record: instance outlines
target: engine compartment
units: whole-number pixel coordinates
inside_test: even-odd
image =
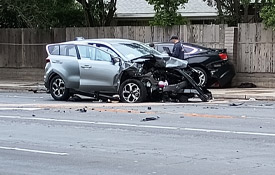
[[[165,59],[152,55],[148,56],[142,57],[133,60],[133,64],[123,71],[124,75],[127,75],[127,78],[140,80],[147,89],[148,99],[155,101],[179,101],[184,102],[193,97],[197,95],[204,101],[209,101],[212,97],[211,92],[204,88],[198,86],[192,77],[193,75],[192,69],[184,62],[174,59]]]

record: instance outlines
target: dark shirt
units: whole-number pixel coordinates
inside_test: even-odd
[[[177,42],[177,44],[176,42],[173,48],[172,53],[171,52],[170,56],[181,59],[183,60],[184,58],[184,48],[181,42]]]

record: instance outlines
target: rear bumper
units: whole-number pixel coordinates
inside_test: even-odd
[[[226,85],[231,82],[233,78],[235,75],[235,70],[234,66],[231,62],[227,61],[227,62],[222,65],[222,66],[217,69],[216,68],[213,72],[212,70],[212,78],[215,80],[214,83],[219,83],[219,86],[222,87]]]

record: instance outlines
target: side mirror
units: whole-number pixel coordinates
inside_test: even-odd
[[[149,43],[149,47],[155,48],[155,44],[153,43]]]
[[[113,64],[115,64],[122,61],[121,60],[119,57],[116,57],[112,56],[112,60]]]

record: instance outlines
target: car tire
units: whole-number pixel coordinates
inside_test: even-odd
[[[206,72],[203,68],[198,67],[194,67],[194,69],[198,71],[197,74],[198,72],[199,77],[197,81],[196,82],[199,86],[203,86],[203,87],[207,85],[208,80],[208,76]]]
[[[55,100],[60,101],[67,101],[70,97],[69,89],[67,88],[66,87],[65,82],[60,76],[56,75],[57,76],[54,76],[50,82],[50,91],[51,95]]]
[[[179,102],[184,103],[188,102],[188,96],[184,95],[179,95],[178,98]]]
[[[143,83],[138,80],[134,79],[130,79],[125,81],[121,84],[119,91],[120,100],[121,102],[130,103],[136,103],[145,101],[147,97],[147,91]]]

